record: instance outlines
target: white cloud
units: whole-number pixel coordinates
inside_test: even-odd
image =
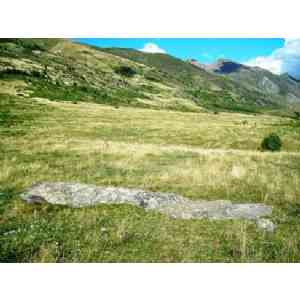
[[[253,66],[257,66],[268,70],[276,74],[288,73],[296,78],[300,78],[300,39],[286,39],[283,47],[276,50],[269,56],[263,56],[257,57],[245,63],[246,65]]]
[[[166,53],[166,51],[165,50],[161,48],[157,45],[153,43],[146,43],[142,49],[139,49],[140,51],[150,53]]]
[[[259,56],[254,59],[250,60],[244,64],[254,67],[255,66],[271,71],[272,73],[279,74],[281,73],[282,63],[282,61],[271,56]]]

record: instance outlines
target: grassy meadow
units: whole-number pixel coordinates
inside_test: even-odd
[[[300,262],[300,126],[293,119],[263,114],[217,113],[204,111],[187,112],[111,106],[89,103],[56,102],[41,98],[28,98],[1,95],[0,103],[0,261],[5,262]],[[235,202],[262,202],[274,206],[272,220],[279,226],[273,234],[259,231],[252,222],[246,221],[175,220],[156,212],[146,212],[140,208],[124,205],[100,205],[96,207],[77,209],[47,205],[28,205],[19,198],[19,193],[32,184],[41,181],[70,181],[93,184],[140,188],[153,191],[172,192],[194,199],[226,199]],[[264,152],[259,149],[263,138],[273,132],[277,133],[284,144],[280,152]]]

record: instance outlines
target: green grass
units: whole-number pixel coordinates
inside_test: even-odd
[[[84,102],[91,102],[101,104],[105,104],[113,106],[147,107],[151,106],[138,101],[138,99],[145,99],[149,98],[142,92],[160,93],[160,91],[151,86],[142,85],[138,88],[129,87],[125,88],[114,88],[114,89],[105,87],[99,88],[95,88],[83,85],[84,86],[73,86],[67,87],[53,84],[49,82],[38,79],[33,82],[33,97],[39,97],[57,101]],[[173,108],[177,111],[178,106]]]
[[[78,210],[72,210],[68,208],[46,206],[36,207],[24,207],[22,215],[11,216],[1,229],[8,234],[1,238],[0,250],[2,261],[10,261],[77,262],[146,262],[188,262],[203,261],[210,262],[261,261],[274,261],[283,260],[298,261],[300,252],[296,250],[297,244],[288,244],[278,234],[274,236],[257,233],[255,226],[247,222],[237,222],[229,221],[225,222],[193,221],[172,220],[156,213],[146,213],[140,209],[128,206],[100,206]],[[296,232],[300,230],[298,225],[292,224],[283,224],[281,231],[291,225],[295,227],[289,239],[297,239]],[[244,245],[243,239],[248,242]]]
[[[2,120],[0,131],[1,138],[0,175],[0,261],[5,262],[300,262],[300,224],[299,220],[300,178],[300,128],[288,118],[264,115],[250,115],[234,113],[189,113],[170,111],[158,111],[126,107],[116,108],[90,103],[48,102],[2,95],[0,109]],[[101,185],[136,187],[154,191],[173,192],[195,199],[228,199],[234,202],[264,202],[274,207],[272,220],[279,226],[274,234],[262,233],[250,221],[175,220],[156,212],[146,212],[142,209],[127,205],[99,205],[95,207],[79,209],[47,205],[30,205],[21,200],[18,194],[37,181],[71,181]],[[269,132],[277,132],[283,141],[282,151],[277,153],[262,152],[258,150],[263,137]]]
[[[47,116],[47,112],[52,110],[52,108],[45,105],[46,104],[37,103],[31,100],[23,98],[22,100],[16,98],[15,96],[3,94],[0,94],[0,132],[1,136],[9,136],[24,135],[29,132],[31,128],[34,124],[36,119],[42,114]]]

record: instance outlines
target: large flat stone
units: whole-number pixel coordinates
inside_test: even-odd
[[[113,204],[120,204],[125,203],[139,206],[147,210],[156,210],[174,218],[191,219],[196,219],[207,218],[215,220],[230,219],[242,219],[255,220],[272,214],[272,207],[260,203],[252,204],[234,204],[230,201],[226,200],[209,201],[197,200],[191,200],[172,193],[149,192],[138,189],[134,189],[111,187],[103,187],[77,183],[55,182],[45,182],[34,185],[21,194],[22,198],[29,203],[36,203],[47,202],[52,204],[65,205],[72,207],[79,207],[92,206],[100,203]]]

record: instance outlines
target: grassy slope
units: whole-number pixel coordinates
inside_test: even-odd
[[[0,40],[0,83],[9,80],[22,80],[25,84],[21,91],[33,91],[32,96],[48,98],[54,100],[85,101],[120,106],[163,108],[185,111],[198,111],[202,109],[193,101],[191,96],[184,96],[183,92],[170,82],[164,83],[160,80],[161,74],[153,68],[88,47],[76,44],[63,40],[56,40],[51,42],[40,40],[17,40],[6,41],[8,40]],[[129,67],[137,73],[131,77],[118,74],[119,67]],[[10,70],[5,70],[5,66],[9,66]]]
[[[146,54],[138,51],[125,49],[102,49],[78,44],[65,40],[53,39],[1,39],[0,45],[0,78],[20,79],[26,83],[28,89],[34,91],[34,96],[48,98],[54,100],[86,101],[119,106],[124,106],[152,108],[163,108],[184,111],[198,111],[203,108],[220,111],[255,112],[263,112],[276,110],[282,112],[285,103],[276,101],[272,97],[253,89],[248,88],[230,79],[211,74],[177,58],[163,54]],[[129,67],[137,73],[131,77],[121,75],[118,71],[119,67]],[[9,65],[12,69],[5,71],[1,69],[5,65]]]
[[[209,109],[239,111],[257,111],[264,110],[263,105],[267,108],[283,108],[286,104],[286,98],[267,94],[259,90],[253,82],[253,77],[242,74],[245,82],[238,81],[237,83],[235,76],[232,81],[230,76],[225,77],[210,73],[189,63],[166,54],[160,54],[144,53],[133,49],[117,48],[101,48],[101,51],[106,52],[135,61],[155,68],[166,74],[169,81],[173,81],[177,84],[182,85],[184,90],[192,95],[196,98],[196,103]],[[280,76],[273,75],[276,82],[280,81],[282,86],[285,87],[285,83]],[[250,84],[244,84],[248,79]]]
[[[0,158],[1,171],[0,176],[0,261],[69,262],[73,261],[114,262],[126,261],[137,262],[242,262],[300,262],[300,204],[300,154],[299,127],[288,119],[273,116],[221,113],[217,115],[205,113],[188,113],[125,107],[117,109],[110,106],[82,103],[58,102],[2,95],[0,99],[1,124],[0,129],[0,148],[3,154]],[[155,212],[147,213],[136,207],[118,205],[114,206],[102,205],[93,208],[75,209],[45,205],[35,206],[28,205],[19,198],[18,193],[31,184],[43,180],[59,180],[118,186],[139,187],[149,190],[175,192],[196,199],[229,199],[236,202],[264,202],[275,206],[272,218],[279,226],[275,234],[261,233],[252,223],[241,221],[174,220]],[[278,132],[284,141],[283,151],[279,153],[264,153],[257,150],[264,135],[273,131]]]

